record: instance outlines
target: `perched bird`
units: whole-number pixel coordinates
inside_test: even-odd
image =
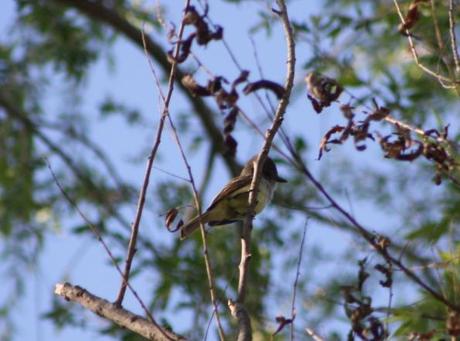
[[[181,240],[185,238],[200,227],[200,221],[204,224],[208,224],[211,226],[228,224],[238,221],[244,220],[248,212],[248,203],[250,188],[254,172],[254,164],[257,159],[258,154],[249,160],[242,170],[239,176],[232,179],[219,193],[213,200],[211,204],[203,214],[195,217],[181,226],[180,231]],[[267,157],[263,165],[256,199],[255,214],[260,213],[271,200],[276,186],[277,182],[288,182],[279,176],[275,163],[271,158]]]

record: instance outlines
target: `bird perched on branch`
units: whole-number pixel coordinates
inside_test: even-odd
[[[186,238],[200,226],[200,222],[212,226],[227,224],[243,220],[248,213],[249,205],[248,201],[251,183],[253,178],[254,168],[258,155],[256,155],[249,160],[242,170],[239,176],[232,179],[219,193],[213,200],[211,204],[205,212],[200,215],[193,218],[180,227],[180,233],[181,239]],[[267,157],[262,166],[261,176],[258,188],[255,208],[253,213],[257,214],[261,212],[271,200],[277,183],[279,182],[283,183],[287,181],[278,175],[278,171],[274,162],[271,158]]]

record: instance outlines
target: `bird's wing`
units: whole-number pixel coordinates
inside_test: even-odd
[[[240,176],[232,179],[215,197],[210,205],[207,210],[208,211],[215,207],[222,199],[236,195],[243,194],[240,190],[246,186],[250,185],[253,176]],[[248,190],[243,192],[245,193],[249,191],[249,187]]]

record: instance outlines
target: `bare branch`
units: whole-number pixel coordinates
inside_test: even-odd
[[[239,329],[238,337],[238,341],[252,340],[252,330],[249,316],[247,311],[242,304],[233,301],[229,298],[228,304],[229,309],[232,315],[238,322],[238,331]]]
[[[357,231],[381,256],[387,261],[393,264],[401,270],[408,277],[429,293],[436,299],[455,311],[460,311],[460,306],[450,301],[441,293],[432,288],[398,259],[390,254],[388,252],[387,248],[382,246],[379,241],[373,233],[369,232],[366,228],[359,224],[355,218],[340,205],[335,201],[322,185],[307,168],[298,155],[294,155],[297,161],[297,166],[321,193],[333,207],[351,223]]]
[[[207,275],[213,309],[216,319],[218,327],[219,336],[221,340],[225,340],[225,336],[220,318],[219,310],[218,309],[217,296],[215,292],[215,283],[214,276],[210,262],[205,228],[203,223],[200,218],[200,228],[203,245],[203,253]],[[183,148],[175,125],[170,116],[168,114],[168,119],[177,145],[181,154],[181,156],[186,167],[191,185],[194,199],[195,206],[198,213],[198,217],[201,217],[202,211],[197,188],[194,179],[191,169],[191,167],[186,156]]]
[[[102,237],[98,229],[86,216],[80,209],[73,199],[67,193],[62,186],[48,161],[45,159],[47,163],[49,169],[56,184],[60,190],[66,200],[73,206],[80,216],[86,223],[95,235],[109,257],[120,276],[123,279],[124,275],[116,260],[114,256],[110,250],[107,244]],[[168,332],[164,330],[158,325],[150,312],[138,294],[134,289],[128,282],[127,284],[129,289],[142,308],[149,320],[151,324],[155,326],[161,333],[166,335]]]
[[[158,77],[152,64],[148,57],[149,64],[157,85],[159,91],[164,104],[163,118],[167,117],[169,122],[177,145],[181,154],[181,156],[187,169],[189,177],[187,181],[190,182],[194,196],[195,205],[200,216],[202,211],[197,189],[191,169],[180,140],[176,127],[169,114],[169,104],[173,90],[177,72],[177,62],[180,51],[180,45],[184,28],[184,20],[182,20],[178,35],[177,36],[177,42],[173,58],[171,58],[173,67],[172,66],[168,84],[168,89],[166,97],[163,95]],[[217,323],[219,336],[221,340],[225,340],[225,337],[218,309],[217,297],[215,291],[214,277],[209,258],[208,251],[205,228],[203,223],[200,220],[200,226],[203,244],[203,251],[208,280],[210,291],[211,300],[213,307],[213,317],[215,313]],[[148,56],[148,50],[147,52],[145,35],[143,33],[142,38],[144,46],[144,51]],[[185,0],[184,13],[185,13],[190,4],[190,0]],[[209,160],[213,160],[215,152],[213,147]]]
[[[285,34],[287,45],[287,66],[285,86],[285,92],[278,105],[272,125],[266,132],[264,144],[262,150],[258,156],[254,166],[254,173],[250,188],[248,203],[249,208],[247,216],[244,222],[243,231],[241,241],[241,259],[239,267],[239,277],[237,303],[239,307],[243,312],[238,317],[239,328],[238,341],[250,340],[252,338],[247,338],[248,332],[247,328],[251,328],[249,318],[244,306],[247,288],[249,262],[251,254],[250,248],[251,242],[251,238],[252,224],[256,202],[258,185],[260,181],[262,168],[261,166],[267,157],[274,138],[283,121],[293,85],[295,69],[295,44],[286,6],[284,0],[278,0],[277,2],[280,9],[278,13],[281,19]]]
[[[314,341],[325,341],[325,339],[324,339],[317,334],[314,330],[310,328],[307,328],[305,329],[308,335],[311,336]]]
[[[143,49],[142,34],[142,30],[133,25],[125,18],[115,10],[105,6],[102,2],[85,0],[53,0],[56,2],[69,7],[74,8],[81,12],[88,17],[105,23],[124,36],[139,48]],[[226,164],[234,175],[240,167],[231,156],[225,154],[226,148],[220,130],[215,124],[213,117],[213,110],[199,97],[195,97],[182,85],[180,81],[185,75],[181,69],[177,68],[176,73],[177,77],[175,78],[178,85],[193,107],[193,111],[199,118],[203,127],[216,149],[222,156]],[[171,64],[167,61],[167,56],[162,46],[157,43],[150,37],[146,37],[145,40],[146,49],[152,57],[158,64],[164,72],[170,73]]]
[[[300,247],[297,264],[296,275],[293,287],[292,301],[291,308],[291,319],[292,321],[290,331],[291,329],[291,340],[294,340],[294,322],[296,314],[295,304],[296,298],[296,294],[298,282],[300,275],[300,268],[302,260],[305,240],[307,230],[308,218],[305,224],[302,237]]]
[[[449,20],[449,30],[450,34],[451,42],[452,53],[455,65],[455,72],[456,74],[460,74],[460,67],[459,56],[457,48],[456,36],[455,29],[455,16],[454,18],[455,7],[454,0],[449,0],[449,8],[448,12]]]
[[[144,337],[149,340],[162,341],[186,340],[185,338],[166,330],[142,317],[124,309],[119,307],[117,304],[113,304],[106,300],[96,296],[84,289],[78,286],[74,286],[68,283],[58,283],[55,287],[55,294],[64,297],[65,299],[79,304],[85,308],[106,319],[111,321],[120,327],[128,329]]]
[[[185,25],[184,24],[184,20],[182,19],[179,31],[179,39],[175,47],[174,55],[174,59],[171,66],[170,76],[167,95],[164,99],[164,106],[154,142],[148,160],[144,177],[143,183],[139,197],[135,217],[132,226],[132,232],[130,238],[124,272],[123,280],[115,303],[121,306],[126,290],[133,258],[136,251],[137,236],[145,202],[146,193],[148,188],[152,167],[159,147],[161,142],[161,136],[163,131],[165,118],[168,116],[169,104],[171,99],[176,72],[176,68],[177,64],[176,59],[180,52],[180,46]],[[184,9],[184,15],[185,13],[185,9],[189,5],[189,1],[186,1]],[[145,42],[144,36],[142,34],[143,42],[144,44]]]
[[[433,71],[420,62],[410,31],[408,29],[404,29],[404,31],[407,36],[411,52],[413,56],[414,61],[418,67],[428,74],[436,78],[443,87],[451,89],[456,88],[456,85],[454,81]],[[397,0],[393,0],[394,3],[401,22],[402,23],[402,27],[406,27],[406,22],[401,10],[399,4]]]

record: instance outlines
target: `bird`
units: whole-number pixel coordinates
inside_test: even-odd
[[[215,197],[210,205],[203,214],[196,216],[184,224],[180,228],[180,236],[181,240],[185,239],[200,227],[200,222],[212,226],[222,225],[244,220],[248,213],[249,204],[248,203],[250,188],[254,172],[254,166],[257,159],[258,155],[254,155],[246,164],[239,175],[229,181]],[[254,211],[255,214],[260,213],[272,199],[277,183],[284,183],[288,181],[279,176],[275,163],[270,157],[267,157],[263,164],[260,180],[257,193],[256,204]]]

